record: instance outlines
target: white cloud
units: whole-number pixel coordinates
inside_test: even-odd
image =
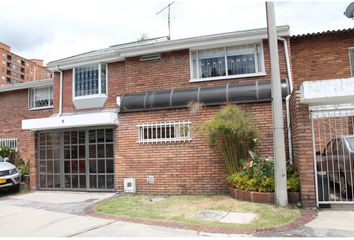
[[[2,11],[0,17],[0,41],[10,44],[16,53],[28,58],[43,58],[46,62],[97,49],[120,43],[128,42],[137,40],[142,33],[147,33],[149,37],[167,36],[167,11],[157,15],[155,13],[173,0],[74,0],[49,1],[43,0],[12,0],[10,1],[2,1],[2,8],[8,11]],[[215,0],[211,1],[181,0],[176,0],[172,7],[172,39],[254,28],[266,27],[265,4],[261,1],[249,1]],[[278,25],[290,24],[292,34],[322,31],[329,29],[340,29],[354,26],[354,21],[346,18],[343,13],[349,2],[276,2],[276,15]]]

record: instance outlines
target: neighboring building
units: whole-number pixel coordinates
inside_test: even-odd
[[[52,78],[52,72],[43,66],[43,60],[35,59],[26,59],[15,54],[11,52],[11,47],[5,44],[0,42],[0,85],[18,83],[27,82],[44,79]]]
[[[253,114],[259,135],[256,151],[260,156],[273,156],[273,131],[270,80],[269,50],[266,29],[249,30],[175,40],[155,39],[119,45],[66,58],[49,63],[49,68],[54,71],[54,80],[38,81],[37,85],[15,84],[13,89],[0,86],[0,101],[8,103],[2,113],[10,116],[6,124],[12,127],[0,128],[0,139],[17,139],[17,147],[24,159],[30,161],[31,188],[42,190],[121,191],[127,190],[124,182],[136,180],[136,191],[140,193],[165,194],[206,194],[226,192],[225,167],[208,144],[207,139],[196,131],[195,127],[212,117],[226,102],[238,104],[242,109]],[[291,124],[285,130],[286,139],[291,128],[291,137],[287,143],[287,158],[292,160],[300,171],[302,203],[306,206],[316,205],[314,159],[312,139],[312,123],[309,117],[309,107],[301,101],[299,87],[305,88],[307,80],[325,79],[321,74],[326,70],[328,78],[348,78],[350,83],[350,58],[353,64],[351,45],[353,38],[348,31],[289,37],[289,26],[279,26],[278,31],[278,43],[284,105],[284,122]],[[15,110],[11,111],[12,102],[17,95],[23,100]],[[23,103],[28,98],[28,107]],[[18,128],[22,119],[22,130]],[[333,61],[335,69],[330,69]]]

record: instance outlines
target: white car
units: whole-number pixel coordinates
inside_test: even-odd
[[[0,190],[7,189],[15,190],[19,190],[20,184],[20,174],[18,170],[14,165],[10,163],[5,159],[0,156]]]

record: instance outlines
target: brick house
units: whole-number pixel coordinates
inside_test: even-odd
[[[261,156],[273,155],[273,140],[269,54],[266,29],[254,29],[185,39],[171,40],[160,38],[113,46],[51,62],[47,65],[54,73],[54,80],[39,81],[42,86],[26,86],[22,89],[10,91],[4,89],[0,96],[7,101],[17,93],[22,93],[22,131],[17,126],[18,117],[8,123],[16,131],[19,151],[31,162],[31,189],[45,190],[124,191],[124,180],[133,178],[136,182],[136,192],[143,193],[174,194],[222,193],[227,191],[224,166],[207,143],[205,138],[196,132],[194,128],[215,114],[225,102],[236,103],[244,110],[253,114],[259,135],[256,151]],[[278,31],[278,43],[284,105],[284,122],[291,130],[291,135],[285,130],[287,146],[287,157],[300,169],[302,189],[302,200],[305,206],[313,206],[316,202],[311,128],[308,106],[301,102],[299,88],[304,81],[318,79],[313,67],[324,67],[316,57],[336,48],[322,49],[317,41],[328,41],[338,47],[333,54],[346,53],[345,67],[337,70],[329,78],[350,77],[348,54],[348,46],[341,42],[346,32],[338,32],[339,39],[331,39],[331,33],[307,36],[289,36],[289,26],[279,26]],[[10,137],[11,131],[0,130],[0,137]],[[194,111],[192,103],[201,103],[204,107]],[[23,102],[29,102],[30,111]],[[302,62],[310,60],[307,65]]]

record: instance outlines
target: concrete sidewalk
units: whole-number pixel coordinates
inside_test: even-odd
[[[231,235],[223,234],[214,234],[185,230],[163,227],[132,223],[118,221],[98,218],[85,215],[84,209],[88,206],[96,202],[115,195],[111,193],[90,193],[68,192],[36,192],[27,194],[7,196],[0,199],[0,231],[2,237],[92,237],[189,237],[212,236],[218,236],[227,237]],[[232,235],[233,236],[244,236],[242,235]]]
[[[342,210],[338,210],[338,208],[334,208],[332,209],[323,209],[319,210],[317,217],[313,220],[302,227],[285,232],[271,233],[262,234],[256,235],[262,237],[354,237],[354,212],[352,209],[344,208]]]
[[[229,237],[252,236],[242,234],[216,234],[148,225],[104,219],[85,215],[84,209],[88,206],[98,201],[114,196],[114,193],[90,193],[68,192],[35,192],[27,194],[8,196],[0,198],[0,231],[2,237],[94,237],[203,237],[207,236],[224,237]],[[349,236],[354,237],[354,212],[352,209],[340,210],[320,210],[317,217],[312,221],[302,227],[285,232],[278,232],[259,234],[253,236],[267,237],[285,237],[289,236],[296,237],[329,237]]]

